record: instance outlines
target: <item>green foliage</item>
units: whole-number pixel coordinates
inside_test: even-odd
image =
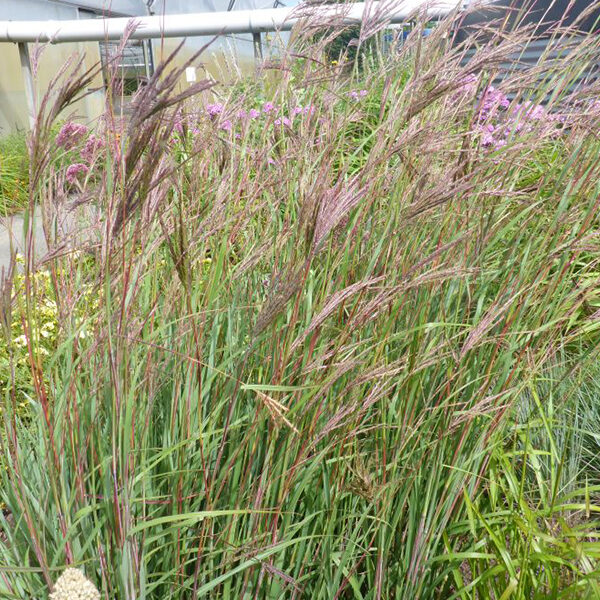
[[[30,308],[25,305],[25,277],[18,271],[14,278],[13,287],[14,300],[11,312],[8,316],[8,327],[0,338],[0,414],[5,403],[15,403],[21,416],[26,416],[30,398],[35,397],[34,384],[32,377],[32,363],[40,367],[56,349],[58,330],[58,315],[49,273],[45,271],[39,271],[31,278],[30,282],[34,289],[32,296],[34,312],[30,321],[27,317]],[[21,256],[17,263],[22,270],[23,261]]]
[[[26,143],[24,134],[13,134],[13,135],[0,139],[0,216],[9,215],[25,207],[28,199],[28,159]]]

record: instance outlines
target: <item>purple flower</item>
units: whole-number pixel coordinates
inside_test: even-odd
[[[265,102],[263,105],[262,109],[265,114],[268,114],[277,109],[276,108],[275,105],[271,102]]]
[[[506,95],[492,86],[490,86],[483,95],[479,110],[479,121],[485,121],[491,117],[496,117],[500,109],[505,110],[510,106],[510,102]]]
[[[56,138],[56,142],[57,146],[62,147],[66,150],[73,148],[88,132],[88,128],[84,125],[69,121],[63,125]]]
[[[219,103],[215,103],[213,104],[208,104],[206,108],[206,112],[210,117],[214,117],[219,115],[223,112],[224,108],[223,104]]]
[[[246,118],[248,114],[246,110],[242,109],[240,109],[237,114],[238,119],[242,119]]]
[[[68,183],[73,184],[77,181],[78,176],[81,174],[86,175],[89,171],[88,166],[82,163],[76,163],[69,165],[66,171],[66,179]]]
[[[221,130],[227,131],[231,131],[232,129],[232,122],[229,120],[225,120],[219,126]]]
[[[531,105],[526,112],[526,117],[533,120],[543,120],[549,117],[548,116],[544,108],[540,105]]]
[[[490,147],[496,143],[496,141],[492,134],[488,133],[484,133],[482,137],[482,144],[485,148]]]
[[[303,111],[303,110],[302,106],[295,106],[292,111],[293,116],[294,115],[298,115],[302,113]]]
[[[92,162],[99,152],[99,151],[105,147],[105,143],[104,140],[98,137],[93,134],[91,134],[81,152],[81,156],[84,161],[90,163]]]
[[[255,119],[260,116],[260,112],[254,108],[250,110],[248,114],[251,119]]]
[[[460,80],[461,89],[462,88],[469,91],[473,90],[477,86],[478,82],[478,78],[473,72]]]
[[[290,127],[292,126],[292,122],[288,117],[284,117],[282,118],[277,118],[274,122],[274,126],[279,126],[283,124],[285,126]]]
[[[369,92],[365,89],[358,91],[354,90],[349,93],[349,96],[355,100],[356,101],[357,101],[361,98],[365,97],[368,93]]]
[[[477,89],[479,84],[477,76],[473,74],[469,74],[458,81],[459,86],[454,92],[452,96],[453,100],[460,100],[466,96],[470,96],[474,94]]]

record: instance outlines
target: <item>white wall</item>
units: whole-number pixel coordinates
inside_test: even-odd
[[[33,20],[64,19],[74,19],[77,15],[76,7],[52,2],[48,2],[48,0],[2,0],[2,10],[1,12],[3,20]]]
[[[146,14],[145,4],[143,0],[0,0],[1,9],[0,14],[0,19],[13,20],[36,20],[59,19],[69,19],[76,18],[76,11],[78,7],[102,12],[111,11],[120,15],[142,15]]]

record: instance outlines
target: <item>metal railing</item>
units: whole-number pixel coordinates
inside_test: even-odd
[[[130,39],[141,39],[182,38],[194,36],[252,33],[254,52],[256,60],[262,59],[262,48],[261,33],[272,31],[288,31],[304,19],[308,18],[313,22],[327,24],[333,22],[343,25],[357,24],[368,18],[377,18],[389,23],[400,23],[420,12],[430,18],[444,17],[464,4],[464,0],[442,0],[435,2],[423,0],[404,0],[382,12],[378,2],[364,2],[348,4],[308,5],[280,8],[136,17],[54,21],[0,21],[0,43],[18,43],[19,53],[31,126],[35,119],[35,99],[28,43],[98,42],[122,39],[134,22],[136,27],[130,35]]]

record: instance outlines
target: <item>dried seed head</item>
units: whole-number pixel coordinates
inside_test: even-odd
[[[53,591],[50,595],[50,600],[100,600],[100,594],[96,588],[85,576],[80,570],[72,568],[67,568],[56,582]]]

